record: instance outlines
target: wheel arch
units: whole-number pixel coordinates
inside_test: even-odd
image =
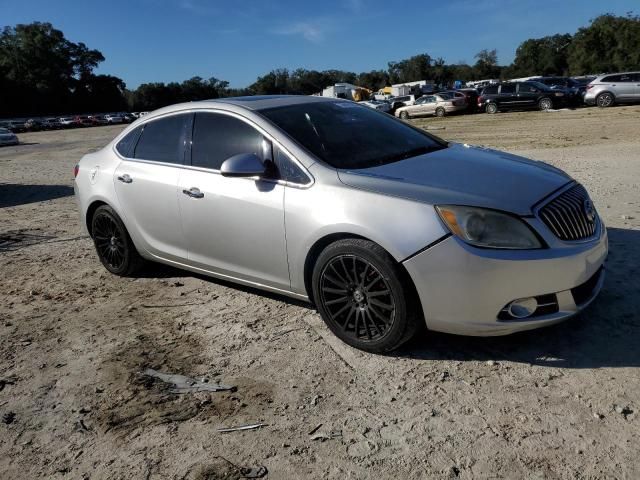
[[[616,100],[616,96],[614,92],[609,90],[604,90],[600,92],[595,96],[595,102],[597,106],[597,98],[604,94],[608,94],[612,96],[614,104]]]
[[[110,205],[106,202],[102,200],[95,200],[88,206],[85,218],[85,225],[88,232],[92,238],[92,232],[91,223],[96,210],[103,205]]]
[[[310,248],[305,259],[304,266],[304,285],[309,301],[314,304],[313,290],[312,281],[313,271],[316,261],[323,250],[331,244],[337,241],[345,239],[360,239],[369,241],[381,247],[394,260],[406,277],[413,294],[420,308],[420,312],[423,313],[421,302],[416,288],[413,279],[402,262],[398,261],[383,245],[365,236],[349,232],[336,232],[324,236],[318,239]]]

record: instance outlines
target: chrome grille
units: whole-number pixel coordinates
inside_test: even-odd
[[[539,210],[539,217],[551,230],[560,240],[571,241],[580,240],[588,238],[594,235],[596,231],[598,220],[597,214],[587,192],[582,185],[578,184],[553,199]]]

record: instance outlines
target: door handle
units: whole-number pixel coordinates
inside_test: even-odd
[[[133,180],[128,174],[124,174],[122,175],[117,177],[118,180],[124,183],[130,184]]]
[[[198,188],[194,187],[193,187],[189,189],[183,189],[183,193],[188,196],[194,198],[203,198],[205,194],[201,192]]]

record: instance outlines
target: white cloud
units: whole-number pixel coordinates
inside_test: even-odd
[[[286,25],[285,25],[273,30],[273,33],[280,35],[297,35],[301,36],[308,41],[314,43],[320,43],[325,39],[326,28],[317,23],[304,21],[299,21]]]

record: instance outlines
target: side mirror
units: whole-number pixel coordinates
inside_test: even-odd
[[[244,153],[235,155],[227,159],[222,163],[220,171],[221,175],[227,177],[261,177],[265,175],[266,171],[265,165],[255,153]]]

